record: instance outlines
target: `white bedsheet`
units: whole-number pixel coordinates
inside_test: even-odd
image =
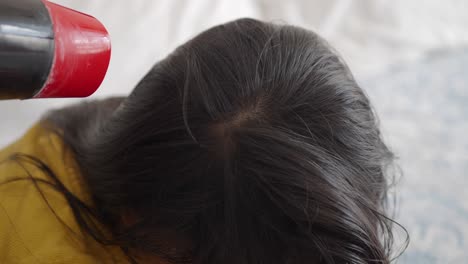
[[[55,0],[57,2],[93,15],[100,19],[109,29],[113,42],[113,56],[108,75],[103,85],[96,95],[104,95],[129,92],[135,84],[146,72],[150,66],[192,36],[211,26],[240,17],[252,17],[272,21],[282,21],[302,26],[316,31],[328,39],[333,46],[344,56],[357,76],[362,76],[376,73],[395,63],[411,60],[430,50],[438,48],[448,48],[468,44],[468,2],[463,0],[414,0],[410,1],[404,0],[389,1],[375,0],[259,0],[134,0],[130,1],[116,0],[83,1],[71,0]]]

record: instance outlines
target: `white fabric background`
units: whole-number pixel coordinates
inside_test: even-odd
[[[385,137],[399,157],[406,176],[396,190],[401,196],[402,203],[399,220],[408,228],[412,237],[412,243],[402,263],[420,264],[447,263],[463,263],[468,257],[464,252],[468,243],[468,199],[463,190],[467,190],[468,148],[468,81],[463,72],[468,66],[468,2],[464,0],[278,0],[100,0],[95,1],[57,0],[55,2],[95,16],[105,24],[111,34],[113,49],[112,58],[108,73],[101,87],[91,98],[99,98],[117,94],[124,95],[130,92],[139,80],[155,62],[164,57],[177,46],[208,27],[241,17],[251,17],[271,21],[281,21],[309,28],[324,36],[343,56],[358,80],[368,92],[380,115]],[[47,109],[75,102],[83,99],[51,99],[47,100],[0,101],[1,124],[0,135],[0,148],[21,135]],[[434,51],[441,52],[440,56],[434,56]]]

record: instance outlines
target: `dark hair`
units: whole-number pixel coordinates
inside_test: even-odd
[[[93,103],[82,105],[87,111],[71,108],[53,113],[46,118],[59,129],[66,143],[73,150],[95,204],[95,209],[71,202],[76,218],[83,229],[101,243],[118,245],[130,252],[134,250],[159,255],[171,261],[209,264],[364,263],[390,263],[392,244],[392,221],[386,210],[388,169],[393,163],[394,156],[382,140],[376,117],[364,92],[356,83],[346,65],[324,40],[312,32],[298,27],[272,24],[250,19],[241,19],[208,29],[178,48],[166,58],[155,65],[127,98],[106,101],[104,109]],[[113,236],[106,236],[95,227],[91,218],[105,225]],[[128,211],[133,219],[130,224],[123,225],[120,217]],[[181,248],[177,246],[181,241],[189,241]]]

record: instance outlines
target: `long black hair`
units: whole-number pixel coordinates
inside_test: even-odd
[[[61,135],[74,154],[94,202],[94,209],[69,198],[78,222],[84,231],[103,244],[120,246],[131,255],[133,251],[157,255],[175,263],[222,264],[383,263],[390,263],[392,254],[392,220],[386,209],[389,172],[395,157],[383,142],[375,114],[368,99],[340,57],[315,33],[298,27],[267,23],[251,19],[241,19],[211,28],[179,47],[174,52],[154,66],[128,97],[81,105],[53,112],[45,118]],[[105,234],[95,225],[95,220],[111,231]]]

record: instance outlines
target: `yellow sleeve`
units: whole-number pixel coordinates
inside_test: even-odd
[[[125,263],[123,262],[113,262],[109,256],[109,252],[96,242],[81,233],[74,219],[72,211],[63,195],[44,183],[38,183],[42,194],[30,179],[26,179],[4,183],[10,179],[19,178],[28,178],[28,171],[33,178],[51,181],[46,174],[31,164],[21,165],[7,158],[12,154],[18,152],[34,156],[48,164],[70,190],[79,196],[81,191],[76,172],[73,167],[66,166],[63,160],[63,145],[57,136],[46,133],[40,125],[35,125],[20,139],[0,152],[0,263],[28,263],[81,263],[85,264],[104,263]],[[60,219],[77,234],[72,233],[59,219]]]

